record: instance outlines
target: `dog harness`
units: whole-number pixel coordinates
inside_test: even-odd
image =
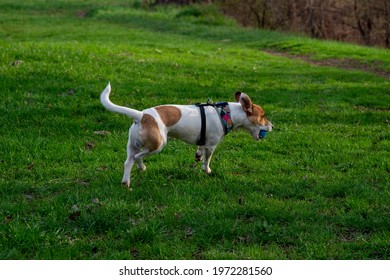
[[[207,103],[200,103],[194,104],[200,109],[201,121],[201,131],[198,139],[196,143],[199,146],[204,146],[206,141],[206,120],[205,111],[204,107],[209,106],[213,106],[216,111],[217,112],[221,122],[224,132],[225,135],[229,133],[233,128],[233,123],[231,118],[231,114],[228,102],[221,102],[213,103],[209,102]]]

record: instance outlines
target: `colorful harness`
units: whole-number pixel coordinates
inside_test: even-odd
[[[222,125],[223,126],[225,135],[229,133],[233,128],[233,124],[231,116],[231,114],[228,102],[218,102],[220,103],[215,103],[214,106],[219,114]]]
[[[201,130],[200,135],[196,143],[199,146],[204,146],[206,141],[205,132],[206,134],[206,119],[204,107],[209,106],[210,106],[214,107],[220,118],[221,124],[224,130],[225,135],[229,133],[233,128],[233,123],[231,118],[231,114],[228,102],[224,102],[212,103],[208,102],[203,104],[200,103],[194,104],[199,107],[200,111],[201,119]]]

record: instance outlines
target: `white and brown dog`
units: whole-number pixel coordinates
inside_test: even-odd
[[[244,93],[238,92],[235,95],[236,102],[228,102],[212,104],[194,105],[163,105],[147,109],[140,111],[126,107],[116,105],[110,101],[109,96],[112,88],[109,83],[100,96],[101,102],[106,109],[118,113],[124,114],[135,120],[129,130],[129,137],[127,147],[127,158],[124,165],[124,172],[122,184],[129,187],[130,185],[130,175],[134,162],[136,162],[139,170],[144,171],[146,168],[143,162],[144,157],[160,152],[166,144],[169,136],[180,139],[190,144],[198,144],[198,149],[195,156],[197,160],[203,160],[203,170],[207,173],[212,173],[209,165],[213,152],[226,133],[232,129],[243,128],[249,132],[255,140],[259,140],[272,130],[272,123],[266,119],[264,110],[259,105],[253,104],[249,96]]]

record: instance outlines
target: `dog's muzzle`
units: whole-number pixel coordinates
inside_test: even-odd
[[[266,137],[268,132],[272,131],[273,126],[272,123],[269,123],[266,129],[261,129],[259,132],[258,136],[259,140],[260,140]]]

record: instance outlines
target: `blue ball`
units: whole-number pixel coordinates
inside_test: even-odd
[[[259,133],[259,135],[260,139],[265,138],[267,135],[267,131],[263,130],[262,129]]]

